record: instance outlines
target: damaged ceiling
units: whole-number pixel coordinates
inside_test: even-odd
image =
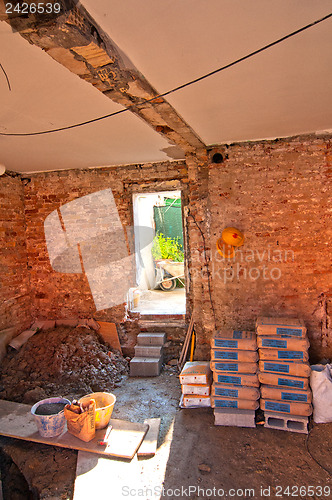
[[[54,34],[45,20],[39,17],[32,27],[26,19],[12,19],[9,23],[4,11],[4,2],[0,1],[0,61],[7,74],[11,87],[10,91],[4,73],[0,73],[0,133],[30,133],[68,126],[132,107],[130,111],[79,127],[44,135],[13,137],[0,136],[0,162],[10,170],[22,173],[179,159],[208,145],[273,138],[332,130],[332,55],[332,17],[228,69],[160,99],[147,103],[156,96],[232,62],[331,13],[330,0],[293,0],[251,1],[211,0],[207,3],[202,0],[148,0],[138,5],[137,0],[83,0],[77,7],[76,19],[64,18],[55,28]],[[103,60],[92,65],[91,51]],[[89,28],[78,33],[79,21]],[[92,35],[92,25],[98,28]]]

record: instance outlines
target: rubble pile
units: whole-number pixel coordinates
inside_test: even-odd
[[[109,346],[96,331],[83,327],[63,327],[38,332],[18,351],[10,351],[3,361],[1,368],[0,389],[0,398],[17,402],[34,403],[42,399],[59,395],[77,397],[93,392],[108,391],[120,384],[122,380],[128,373],[128,363],[120,354],[113,352]]]

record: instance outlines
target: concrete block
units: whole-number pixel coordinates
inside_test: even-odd
[[[130,362],[130,376],[135,377],[142,377],[159,376],[162,366],[162,359],[160,358],[134,357]]]
[[[225,408],[215,408],[214,411],[215,421],[215,425],[255,428],[256,427],[255,420],[255,410],[244,410]]]
[[[289,432],[308,433],[308,417],[302,416],[298,416],[290,415],[285,413],[273,412],[268,412],[264,411],[265,419],[265,423],[264,427],[274,429],[287,431]]]
[[[166,333],[139,333],[137,337],[137,344],[139,345],[143,345],[148,346],[146,345],[162,346],[165,344],[166,340]]]
[[[136,345],[135,348],[135,356],[140,357],[156,358],[160,358],[162,355],[162,346],[154,346],[150,345],[148,346],[140,345]]]

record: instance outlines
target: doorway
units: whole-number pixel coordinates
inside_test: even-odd
[[[149,315],[154,314],[185,314],[186,306],[186,298],[184,268],[184,261],[185,257],[183,235],[181,191],[161,191],[163,192],[140,193],[133,195],[134,228],[136,267],[136,288],[131,290],[129,295],[129,307],[131,311]]]

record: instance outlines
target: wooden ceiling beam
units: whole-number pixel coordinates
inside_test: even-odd
[[[69,70],[95,87],[107,97],[117,103],[122,105],[141,118],[158,133],[177,146],[186,154],[193,154],[197,151],[205,150],[206,147],[199,137],[166,100],[160,97],[158,93],[146,79],[134,66],[110,38],[95,22],[83,6],[77,4],[72,0],[61,1],[61,12],[46,14],[31,13],[24,16],[17,13],[5,14],[5,0],[0,0],[0,19],[10,24],[13,30],[17,32],[31,44],[38,46],[50,56]],[[52,0],[53,4],[60,3]],[[28,0],[27,4],[34,3]]]

